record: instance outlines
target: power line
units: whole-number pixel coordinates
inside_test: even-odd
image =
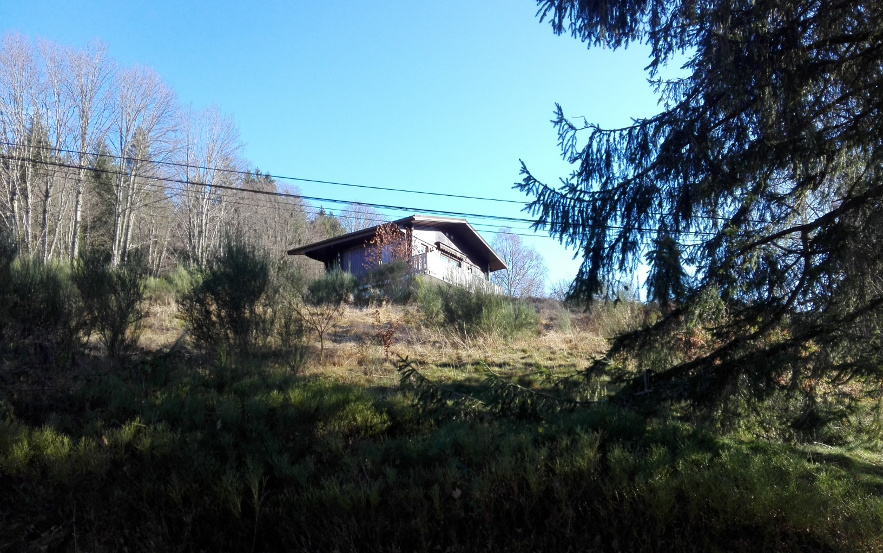
[[[357,188],[434,196],[452,198],[515,204],[524,206],[526,202],[514,200],[463,195],[375,186],[305,178],[267,174],[265,175],[274,179]],[[163,161],[120,156],[108,153],[101,153],[34,145],[33,148],[80,155],[81,154],[94,157],[103,156],[120,160],[129,160],[139,162],[209,171],[213,171],[239,175],[253,175],[253,173],[236,169],[212,167],[168,161]],[[0,140],[0,144],[8,146],[22,146],[19,144]]]
[[[529,238],[549,238],[543,234],[533,233],[529,234],[514,232],[516,230],[529,230],[529,227],[518,227],[503,231],[504,227],[483,223],[470,223],[475,227],[483,227],[482,232],[493,234],[505,234]],[[181,197],[186,193],[186,188],[174,187],[160,187],[151,183],[145,183],[145,186],[163,189],[168,193],[167,197],[156,199],[151,198],[132,206],[133,210],[159,203],[171,197]],[[254,203],[235,198],[224,198],[225,203],[230,205],[260,208],[271,207],[265,204]],[[348,215],[346,210],[339,208],[335,210],[330,208],[325,211],[339,219],[358,219],[359,217]],[[316,216],[321,213],[324,208],[304,204],[299,207],[307,214]],[[363,220],[369,221],[375,225],[391,222],[394,218],[367,218]]]
[[[253,193],[254,194],[287,197],[319,202],[326,202],[338,204],[351,204],[351,201],[332,198],[327,198],[280,192],[275,192],[242,188],[226,185],[201,183],[168,177],[138,174],[134,174],[135,177],[150,178],[160,181],[177,183],[187,185],[207,186],[211,188]],[[420,208],[363,202],[358,202],[362,205],[382,209],[412,212],[420,212],[438,215],[456,217],[469,217],[514,222],[534,222],[529,219],[441,210],[429,208]],[[79,166],[71,164],[13,156],[6,154],[0,154],[0,158],[21,161],[28,161],[35,163],[75,169],[79,169]],[[134,176],[117,170],[109,169],[90,168],[91,171],[98,171],[110,174],[129,176]]]
[[[157,160],[116,155],[106,152],[93,152],[47,146],[31,145],[30,148],[75,154],[83,154],[96,157],[102,156],[118,160],[124,160],[190,169],[196,169],[245,176],[265,176],[274,179],[332,185],[377,190],[462,199],[507,203],[519,205],[523,207],[530,202],[493,198],[404,189],[347,183],[332,181],[268,174],[260,175],[256,173],[229,168],[212,167],[179,162]],[[715,221],[727,221],[727,217],[710,215],[696,215],[695,219]],[[375,207],[379,204],[374,204],[363,202],[336,200],[323,200],[338,203],[351,203]],[[712,236],[716,233],[685,231],[681,234],[707,235]],[[22,143],[0,141],[0,144],[11,146],[22,146]],[[514,222],[520,221],[534,224],[535,220],[509,218]],[[628,227],[606,226],[610,229],[625,229]],[[765,224],[765,221],[750,220],[747,222]],[[474,217],[481,217],[480,215],[464,214]],[[402,208],[402,210],[412,210],[412,208]],[[416,211],[431,212],[425,209]],[[79,169],[79,165],[71,167]],[[301,196],[307,199],[312,199],[306,196]],[[655,232],[653,228],[648,232]],[[635,230],[644,230],[636,227]],[[211,185],[218,187],[222,185]]]
[[[226,185],[201,183],[168,177],[150,175],[125,173],[119,170],[98,168],[89,168],[90,171],[95,171],[116,175],[148,178],[158,181],[175,183],[187,186],[206,186],[210,188],[270,196],[282,197],[319,202],[349,205],[351,201],[332,198],[326,198],[274,191],[257,190]],[[536,220],[522,218],[450,211],[427,208],[421,208],[363,202],[358,204],[378,209],[419,213],[462,218],[485,219],[506,222],[535,224]],[[18,161],[27,161],[44,165],[62,167],[72,169],[80,169],[79,165],[0,154],[0,158]],[[594,226],[583,224],[577,226],[586,229],[594,228],[604,230],[628,230],[638,232],[656,232],[656,229],[618,225],[602,225]],[[678,234],[697,236],[716,236],[716,233],[707,231],[682,231]],[[558,222],[551,222],[544,225],[550,227],[558,226]]]

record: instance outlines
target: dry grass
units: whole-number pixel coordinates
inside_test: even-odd
[[[527,334],[511,339],[490,335],[467,336],[424,324],[418,307],[391,305],[364,307],[347,307],[342,318],[326,339],[324,362],[319,363],[319,343],[314,335],[307,335],[306,342],[315,355],[304,369],[305,374],[329,376],[342,382],[370,386],[390,386],[398,383],[395,362],[400,356],[419,360],[428,376],[443,381],[466,380],[481,367],[487,366],[503,376],[517,377],[545,370],[557,374],[569,374],[585,368],[594,358],[606,350],[608,343],[602,334],[603,321],[586,314],[568,311],[554,300],[536,301],[533,306],[539,313],[540,323],[535,334]],[[173,300],[165,298],[150,305],[139,344],[146,351],[167,350],[180,340],[184,332],[183,324],[177,316],[177,307]],[[389,328],[390,343],[388,359],[380,333]]]
[[[139,340],[139,346],[145,350],[152,351],[167,350],[178,341],[184,331],[183,323],[177,317],[177,304],[171,299],[166,299],[162,301],[153,302],[149,305],[147,316],[142,325],[142,333]]]
[[[422,324],[420,311],[411,306],[391,306],[360,308],[349,307],[326,343],[325,362],[320,365],[317,354],[305,370],[309,374],[324,374],[348,383],[387,386],[395,383],[397,376],[393,363],[400,357],[420,360],[428,376],[444,381],[468,378],[478,367],[487,366],[502,375],[515,377],[542,369],[561,374],[571,373],[585,368],[594,357],[606,350],[607,342],[588,324],[585,316],[568,316],[574,319],[562,329],[561,308],[556,305],[554,309],[540,309],[541,323],[536,335],[524,335],[511,339],[483,335],[467,336]],[[393,329],[389,360],[385,355],[380,332],[392,325]],[[313,336],[308,343],[318,349]]]
[[[591,360],[607,348],[607,340],[600,334],[598,322],[586,314],[568,312],[557,303],[550,300],[534,304],[540,315],[540,324],[536,333],[509,339],[486,335],[465,336],[424,324],[419,309],[414,306],[347,307],[342,318],[327,338],[324,364],[319,362],[318,341],[314,335],[306,336],[307,343],[316,353],[304,369],[307,374],[321,374],[349,383],[373,386],[389,386],[398,381],[394,363],[400,356],[419,360],[431,376],[443,380],[460,380],[486,365],[501,374],[515,377],[542,369],[561,374],[571,373],[586,367]],[[139,344],[144,350],[153,351],[167,350],[180,339],[184,331],[183,325],[177,317],[177,307],[173,300],[166,300],[150,304]],[[391,344],[388,359],[380,334],[382,330],[390,329]]]

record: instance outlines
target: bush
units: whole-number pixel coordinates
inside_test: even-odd
[[[415,295],[415,279],[407,262],[402,260],[398,260],[390,263],[385,263],[380,265],[368,272],[361,278],[362,288],[358,297],[359,303],[366,304],[387,302],[399,304],[404,304],[410,301]]]
[[[80,346],[79,298],[71,283],[69,274],[63,266],[43,263],[27,258],[20,258],[11,263],[3,262],[8,273],[3,300],[3,338],[14,350],[39,362],[64,365],[71,360]]]
[[[119,268],[111,267],[109,255],[96,251],[86,251],[75,264],[72,279],[78,290],[82,301],[83,324],[88,335],[96,331],[110,358],[117,358],[134,349],[140,336],[141,324],[146,315],[144,307],[146,270],[140,258],[132,256]]]
[[[145,297],[149,304],[172,304],[176,299],[177,295],[170,281],[164,277],[156,277],[148,276],[145,282]]]
[[[305,350],[303,346],[304,324],[296,309],[304,294],[305,284],[305,275],[301,265],[286,261],[282,261],[271,267],[270,280],[263,303],[264,307],[262,312],[266,319],[265,329],[269,332],[269,339],[274,348],[275,353],[286,358],[289,368],[299,367],[305,359]]]
[[[330,305],[338,305],[349,302],[357,293],[359,289],[359,284],[355,277],[351,274],[343,271],[332,271],[313,281],[308,287],[305,299],[308,303],[315,305],[329,304]]]
[[[159,277],[148,277],[145,284],[146,290],[146,296],[150,304],[173,304],[191,290],[199,277],[200,272],[189,269],[183,265],[177,265],[168,275]]]
[[[454,329],[462,335],[481,334],[509,337],[525,332],[536,330],[539,320],[536,311],[524,302],[508,298],[480,287],[469,289],[419,279],[417,300],[426,321],[435,326]]]
[[[288,357],[291,362],[300,363],[302,326],[293,308],[300,295],[303,280],[299,270],[283,264],[273,267],[267,257],[252,246],[233,240],[228,240],[217,257],[210,260],[206,269],[191,276],[192,286],[179,297],[179,312],[196,344],[207,351],[215,351],[221,354],[243,355],[261,352],[270,353],[270,348]]]
[[[10,324],[9,315],[9,307],[11,303],[12,287],[12,280],[11,275],[12,269],[12,265],[16,257],[17,251],[15,243],[9,235],[5,232],[0,231],[0,344],[4,343],[7,326]]]
[[[233,240],[228,240],[219,255],[209,261],[205,270],[195,278],[194,285],[180,298],[179,309],[194,341],[200,346],[208,350],[220,348],[232,352],[246,353],[252,350],[266,331],[258,308],[268,286],[270,276],[269,261],[254,248]]]

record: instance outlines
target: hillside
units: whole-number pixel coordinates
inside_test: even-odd
[[[171,297],[154,293],[138,352],[117,363],[94,352],[65,370],[19,363],[7,353],[2,369],[4,414],[0,428],[0,529],[6,549],[20,551],[308,551],[643,550],[666,551],[881,551],[883,472],[878,446],[867,431],[843,430],[841,443],[776,438],[757,420],[723,430],[686,411],[655,414],[608,403],[606,384],[569,385],[606,346],[605,335],[639,322],[644,310],[628,303],[605,306],[591,314],[571,311],[552,301],[537,301],[529,307],[540,315],[534,328],[506,338],[490,333],[473,335],[428,324],[420,305],[349,307],[327,336],[322,363],[314,335],[307,335],[297,359],[208,357],[180,338],[184,330]],[[390,348],[387,360],[382,335],[389,329]]]

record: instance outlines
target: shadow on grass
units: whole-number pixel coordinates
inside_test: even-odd
[[[149,359],[117,371],[95,373],[74,383],[69,402],[28,406],[30,396],[18,398],[0,427],[0,494],[11,499],[0,508],[0,535],[9,537],[0,546],[19,551],[102,551],[211,550],[215,551],[344,550],[384,551],[565,550],[575,544],[594,550],[874,550],[883,520],[883,500],[853,478],[880,474],[842,454],[809,463],[804,454],[783,447],[751,449],[679,423],[648,419],[607,406],[571,411],[543,421],[492,417],[440,418],[414,408],[411,398],[389,387],[366,388],[319,376],[306,378],[271,362],[250,362],[222,367],[181,356]],[[478,380],[456,383],[460,390],[480,394],[484,388]],[[25,419],[16,413],[35,412]]]
[[[842,452],[825,452],[813,451],[808,457],[810,462],[826,465],[839,468],[850,477],[855,479],[857,485],[865,490],[869,495],[883,497],[883,466]]]

